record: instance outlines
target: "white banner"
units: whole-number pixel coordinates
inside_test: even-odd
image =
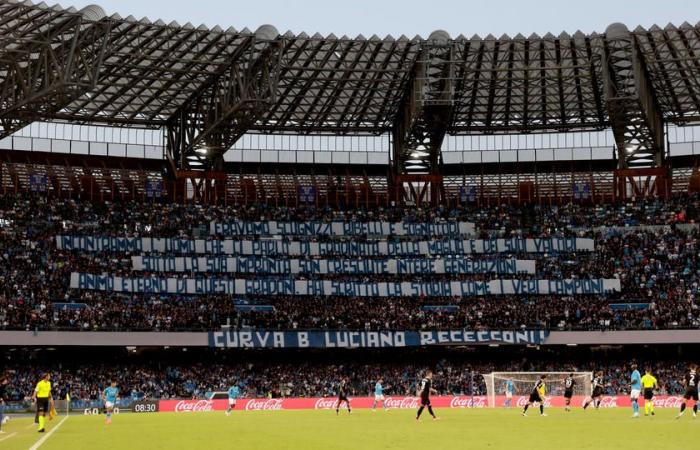
[[[172,272],[219,273],[254,273],[284,275],[305,273],[312,274],[484,274],[488,273],[513,275],[521,273],[536,274],[535,260],[498,259],[488,260],[471,260],[460,258],[434,259],[419,258],[413,259],[310,259],[306,260],[258,257],[229,257],[225,256],[211,257],[136,256],[131,256],[133,270],[157,273]]]
[[[485,282],[476,281],[412,282],[393,283],[389,282],[337,281],[323,280],[195,278],[177,278],[153,277],[125,278],[107,275],[97,275],[81,273],[72,273],[70,287],[77,289],[140,293],[259,295],[296,295],[366,297],[451,297],[516,294],[523,295],[601,295],[620,290],[620,281],[616,279],[523,280],[504,279]]]
[[[449,236],[472,236],[476,229],[473,223],[463,222],[385,222],[375,221],[369,222],[347,221],[319,222],[238,221],[229,221],[223,222],[211,221],[210,226],[210,232],[215,235],[222,236],[319,236],[360,236],[364,235],[377,236],[419,236],[426,237]]]
[[[271,240],[214,240],[166,238],[141,238],[82,236],[56,236],[58,250],[80,250],[90,252],[116,252],[182,254],[239,255],[268,256],[333,256],[338,255],[343,257],[380,256],[412,256],[416,257],[498,253],[557,253],[590,252],[594,250],[594,240],[585,238],[499,239],[484,240],[383,241],[362,242],[350,241],[310,242]]]

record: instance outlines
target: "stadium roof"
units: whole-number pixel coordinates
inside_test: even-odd
[[[182,147],[181,156],[200,158],[195,149],[201,145],[225,151],[246,131],[305,133],[394,133],[402,121],[407,131],[399,144],[408,148],[404,159],[439,146],[445,134],[504,133],[598,129],[613,126],[619,148],[627,148],[646,163],[663,149],[661,121],[682,124],[700,121],[700,24],[628,29],[616,23],[603,34],[563,33],[557,35],[452,37],[440,30],[427,37],[353,37],[280,33],[268,24],[255,31],[215,28],[107,15],[97,5],[78,10],[11,0],[0,1],[0,138],[36,120],[63,121],[152,128],[169,127],[169,146]]]
[[[606,43],[603,35],[578,33],[553,35],[462,37],[451,40],[456,64],[454,93],[455,109],[448,133],[604,127],[609,120],[604,106],[598,49]],[[277,37],[275,29],[268,27],[283,44],[277,101],[250,128],[271,131],[384,132],[391,129],[411,71],[426,40],[420,37],[342,37],[286,33]],[[229,64],[256,34],[248,30],[222,29],[118,16],[104,17],[97,15],[89,18],[111,22],[108,46],[96,86],[45,118],[84,122],[103,122],[115,125],[163,126],[171,115],[202,87],[210,75]],[[674,122],[700,121],[700,27],[685,23],[678,27],[672,25],[633,30],[665,119]],[[13,52],[21,52],[23,44],[42,39],[42,33],[66,20],[67,16],[78,14],[75,9],[6,0],[0,1],[0,35],[3,64]]]

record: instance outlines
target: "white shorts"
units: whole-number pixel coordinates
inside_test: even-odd
[[[236,399],[228,399],[228,402],[230,406],[235,406],[236,402]]]
[[[506,392],[505,395],[507,399],[511,399],[512,397],[512,392]]]
[[[114,403],[112,402],[107,401],[106,403],[105,401],[105,407],[106,409],[110,409],[114,407]]]
[[[640,397],[641,391],[640,389],[632,389],[630,393],[630,398],[633,399],[637,399]]]
[[[384,395],[378,394],[379,395],[375,395],[375,401],[383,401],[384,399]]]

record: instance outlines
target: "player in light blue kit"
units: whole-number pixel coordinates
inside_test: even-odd
[[[113,411],[118,399],[119,390],[116,386],[116,381],[111,381],[110,386],[106,388],[103,392],[103,397],[106,413],[105,423],[110,425]]]
[[[238,386],[234,384],[229,388],[227,392],[228,396],[228,401],[229,405],[225,415],[230,416],[232,410],[235,409],[236,404],[236,400],[240,397],[240,390]]]
[[[504,403],[504,407],[510,408],[512,405],[512,399],[514,392],[515,389],[514,384],[512,379],[508,379],[505,384],[505,396],[506,398]]]
[[[376,383],[374,390],[375,398],[372,407],[372,411],[375,412],[377,405],[381,400],[383,407],[386,412],[387,409],[383,392],[383,388],[382,384],[384,380],[380,378]]]
[[[633,409],[633,418],[639,418],[639,406],[638,402],[641,391],[641,377],[640,373],[637,369],[637,365],[633,363],[631,366],[632,370],[631,379],[631,385],[630,396]]]

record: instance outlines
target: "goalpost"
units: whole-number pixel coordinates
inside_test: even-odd
[[[563,380],[572,373],[576,383],[574,389],[574,395],[589,396],[592,390],[591,382],[593,377],[593,372],[491,372],[493,373],[483,375],[486,383],[488,399],[490,407],[496,407],[496,395],[505,395],[507,380],[512,381],[514,386],[514,397],[521,396],[526,396],[530,394],[541,375],[546,374],[547,396],[563,396],[564,392]]]

